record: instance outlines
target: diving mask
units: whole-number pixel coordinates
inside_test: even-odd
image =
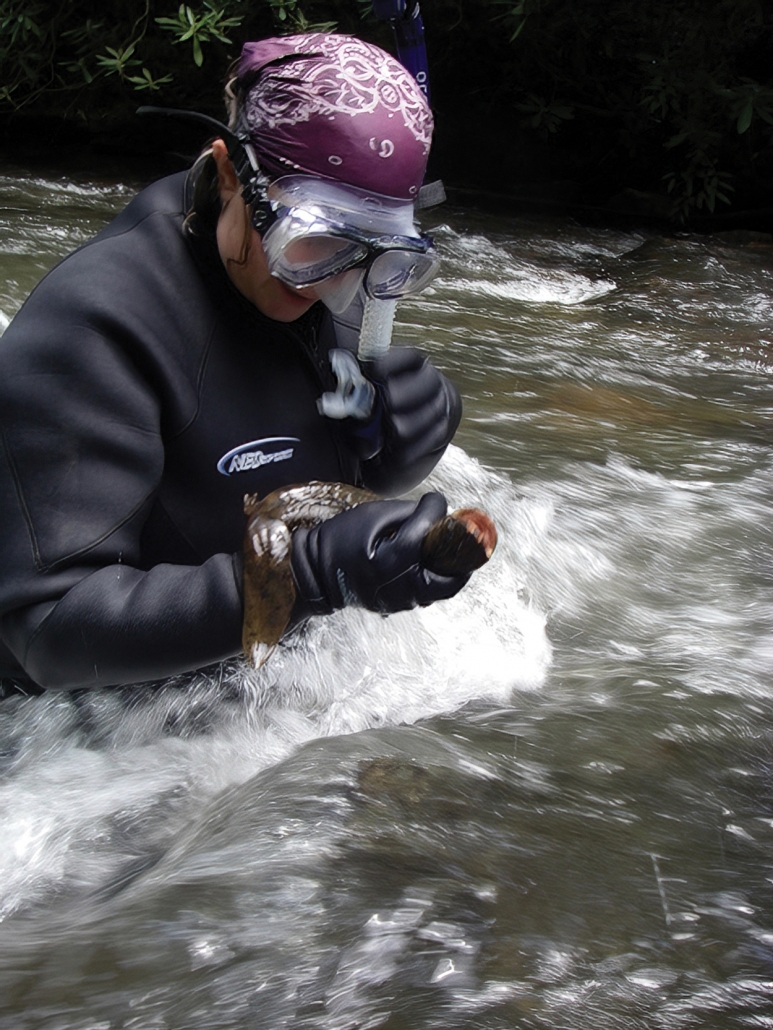
[[[319,297],[335,311],[342,311],[351,303],[361,283],[368,297],[380,300],[393,300],[422,290],[438,272],[439,258],[430,237],[419,232],[414,223],[414,207],[412,202],[388,197],[314,177],[297,175],[281,177],[268,185],[268,199],[276,218],[263,235],[262,244],[271,273],[291,287],[315,286]]]

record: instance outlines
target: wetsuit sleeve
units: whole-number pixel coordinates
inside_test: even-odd
[[[198,567],[160,565],[146,572],[120,565],[108,566],[87,574],[57,601],[35,605],[7,614],[3,620],[3,638],[32,680],[47,689],[92,688],[160,679],[186,672],[235,655],[241,648],[242,610],[237,581],[239,570],[237,556],[217,555]]]
[[[93,688],[165,678],[235,655],[240,649],[242,610],[239,557],[219,553],[200,565],[158,565],[149,569],[141,568],[141,536],[163,473],[162,402],[130,342],[108,326],[78,325],[69,321],[36,318],[36,301],[29,312],[3,336],[4,375],[0,387],[0,524],[0,631],[3,641],[32,680],[48,689]]]

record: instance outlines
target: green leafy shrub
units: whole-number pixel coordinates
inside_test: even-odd
[[[590,203],[624,186],[655,193],[670,201],[673,219],[682,221],[735,204],[763,203],[773,183],[773,7],[765,0],[583,0],[422,0],[438,124],[449,125],[455,139],[445,152],[451,159],[472,151],[468,164],[482,185],[511,174],[501,158],[508,145],[514,153],[524,139],[572,159],[570,163]],[[143,96],[167,105],[194,107],[220,115],[223,74],[246,38],[319,29],[351,31],[391,49],[394,45],[388,27],[373,18],[370,0],[145,0],[114,0],[108,11],[103,0],[0,0],[0,116],[18,118],[26,113],[94,123],[129,118]]]
[[[624,174],[629,186],[668,193],[676,221],[728,204],[735,186],[761,195],[771,174],[770,154],[773,141],[773,8],[764,0],[652,0],[647,3],[617,0],[481,0],[474,6],[438,0],[447,18],[456,18],[459,44],[446,51],[446,61],[464,67],[469,90],[502,113],[511,111],[510,125],[546,136],[586,155],[586,171],[610,182]],[[482,61],[466,61],[465,52],[485,55]],[[498,38],[490,32],[497,25]]]
[[[116,0],[106,17],[104,0],[70,0],[66,3],[22,0],[0,0],[0,107],[6,110],[40,109],[41,105],[65,118],[86,112],[92,118],[117,105],[129,108],[133,103],[132,92],[167,93],[173,100],[210,94],[219,98],[225,66],[237,53],[241,39],[279,32],[333,30],[336,20],[313,21],[304,13],[298,0],[199,0],[177,5],[173,0]]]

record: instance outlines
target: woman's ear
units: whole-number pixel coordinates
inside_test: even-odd
[[[241,187],[232,162],[228,154],[225,142],[221,139],[216,139],[212,145],[212,155],[216,163],[218,174],[218,184],[221,202],[224,206],[236,195],[240,194]]]

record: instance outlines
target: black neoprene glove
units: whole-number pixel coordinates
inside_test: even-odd
[[[414,347],[393,347],[382,358],[362,363],[363,373],[376,387],[377,399],[373,418],[364,425],[351,425],[350,433],[370,443],[370,451],[363,454],[362,474],[364,485],[378,493],[392,495],[403,493],[421,483],[437,464],[459,425],[462,413],[462,402],[456,387],[430,363],[424,353]]]
[[[444,576],[432,572],[421,565],[421,544],[430,527],[447,513],[446,499],[439,493],[427,493],[416,503],[409,501],[376,501],[363,503],[309,529],[298,529],[293,533],[291,562],[300,604],[296,617],[323,614],[351,605],[386,614],[426,605],[455,595],[467,581],[468,575]]]

